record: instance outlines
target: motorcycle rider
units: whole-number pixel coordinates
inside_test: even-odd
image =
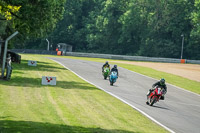
[[[147,100],[148,98],[148,97],[151,93],[152,92],[154,91],[156,86],[159,87],[163,88],[162,91],[163,94],[160,99],[163,100],[164,100],[164,96],[167,92],[167,87],[165,83],[165,79],[163,78],[161,79],[159,79],[161,80],[153,84],[151,89],[149,89],[149,91],[147,95]]]
[[[117,72],[117,76],[118,76],[118,72],[117,65],[113,65],[115,66],[112,68],[110,73],[113,71]]]
[[[110,66],[107,60],[104,65],[102,67],[102,73],[104,70],[104,68],[108,67],[110,71]]]

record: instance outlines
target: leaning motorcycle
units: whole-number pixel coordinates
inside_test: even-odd
[[[117,74],[117,72],[113,71],[112,71],[109,77],[110,85],[113,86],[113,85],[116,81],[118,77]]]
[[[102,74],[105,80],[106,78],[107,80],[108,75],[109,77],[110,69],[107,67],[105,67]]]
[[[147,102],[145,103],[151,106],[153,106],[153,103],[154,105],[157,101],[158,103],[163,93],[162,88],[158,87],[156,87],[153,92],[152,91],[148,97],[147,98]]]

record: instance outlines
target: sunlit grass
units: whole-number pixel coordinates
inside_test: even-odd
[[[60,65],[40,55],[28,55],[22,54],[22,64],[13,64],[13,73],[10,81],[0,81],[0,132],[7,133],[18,132],[23,133],[32,132],[51,133],[80,132],[92,132],[96,133],[103,132],[101,133],[125,132],[129,133],[136,132],[168,132],[129,106],[123,103],[117,99],[89,84],[81,79],[71,72]],[[41,80],[42,76],[57,76],[57,86],[45,86],[41,85]],[[27,60],[33,60],[37,61],[37,67],[31,67],[27,65]]]

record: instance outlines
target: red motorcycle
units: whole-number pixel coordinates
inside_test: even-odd
[[[156,87],[153,92],[152,91],[148,97],[147,95],[147,100],[146,104],[149,104],[147,105],[153,106],[153,104],[157,102],[161,99],[163,92],[162,88],[158,87]]]

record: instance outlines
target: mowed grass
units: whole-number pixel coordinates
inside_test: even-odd
[[[23,55],[21,64],[13,64],[13,73],[10,81],[0,81],[0,133],[14,133],[12,132],[21,133],[74,133],[88,132],[95,133],[134,133],[155,132],[163,133],[167,131],[150,120],[129,106],[121,102],[121,101],[98,89],[94,86],[89,84],[78,77],[70,71],[66,69],[62,66],[40,55]],[[45,86],[41,85],[41,80],[42,76],[57,76],[57,86]],[[31,67],[27,65],[28,60],[33,60],[37,61],[37,67]]]
[[[164,72],[158,71],[154,69],[146,67],[134,65],[132,64],[127,64],[112,62],[113,61],[123,61],[121,60],[104,59],[98,58],[94,58],[80,57],[64,56],[59,57],[62,58],[68,58],[79,59],[91,61],[102,62],[102,66],[105,61],[109,61],[109,63],[113,65],[116,64],[120,67],[122,67],[135,72],[151,77],[160,80],[158,79],[164,78],[166,79],[166,83],[168,83],[176,86],[190,91],[195,93],[200,94],[200,82],[199,82],[185,78],[184,78],[180,76],[175,75]],[[182,65],[184,64],[179,64]],[[57,55],[56,57],[58,57]],[[151,85],[150,86],[151,88]]]

